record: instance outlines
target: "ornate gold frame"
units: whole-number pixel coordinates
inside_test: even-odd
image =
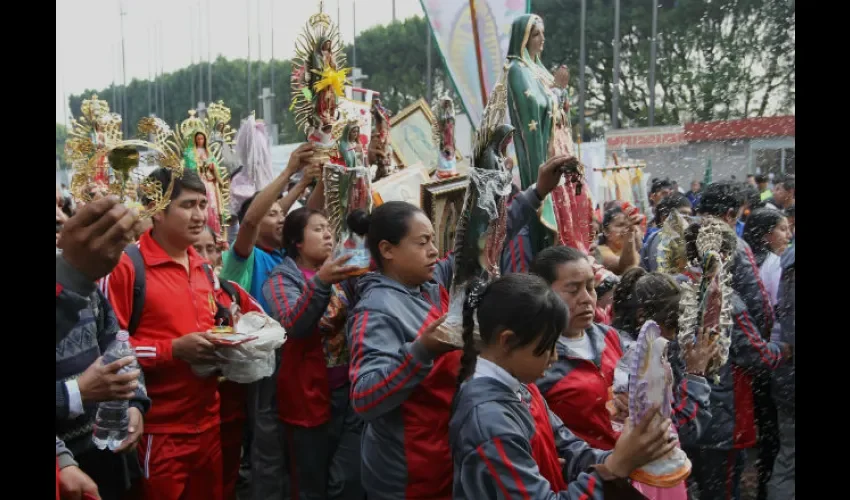
[[[390,119],[390,124],[392,128],[400,124],[418,111],[422,112],[432,128],[435,122],[435,118],[428,104],[424,98],[420,98],[400,111]],[[390,142],[397,165],[405,167],[409,165],[406,158],[400,153],[398,148],[392,139],[392,135],[390,132]],[[433,174],[436,169],[436,164],[434,167],[428,166],[429,174]]]
[[[424,213],[428,216],[435,228],[435,233],[440,234],[442,228],[437,226],[439,222],[437,219],[436,208],[437,204],[436,201],[442,198],[450,198],[460,192],[462,192],[464,197],[469,184],[469,178],[466,174],[453,177],[424,183],[420,187],[420,206]],[[438,250],[442,256],[452,249],[453,242],[447,242],[439,240]],[[461,201],[461,211],[463,201]]]
[[[395,115],[390,118],[390,124],[393,128],[414,114],[418,111],[422,112],[432,128],[435,126],[436,119],[427,102],[424,98],[420,98],[400,111]],[[390,141],[397,164],[403,167],[408,167],[407,159],[400,153],[398,148],[392,139],[392,134],[390,134]],[[464,158],[460,151],[456,149],[456,158],[459,162],[463,162]],[[428,166],[429,175],[433,175],[437,168],[436,163],[432,166]],[[433,145],[435,151],[439,146]],[[422,161],[418,158],[417,161]]]

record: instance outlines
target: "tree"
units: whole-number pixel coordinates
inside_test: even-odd
[[[658,25],[659,41],[656,70],[656,124],[660,125],[769,115],[794,112],[794,77],[795,4],[786,0],[728,0],[708,2],[699,0],[660,1]],[[647,126],[649,99],[648,77],[651,28],[651,2],[644,0],[621,0],[620,38],[621,45],[620,110],[622,126]],[[613,0],[588,0],[586,30],[587,62],[585,104],[591,118],[610,123],[613,65]],[[547,41],[543,59],[546,64],[564,63],[573,68],[571,83],[577,93],[580,32],[580,0],[533,0],[531,9],[545,20]]]
[[[60,169],[65,169],[69,168],[69,167],[65,159],[64,150],[65,143],[67,136],[67,131],[65,126],[61,124],[57,123],[56,126],[56,158],[59,163]]]
[[[426,50],[428,25],[422,17],[416,16],[384,26],[377,26],[362,32],[357,38],[357,64],[369,78],[362,84],[367,88],[380,92],[383,105],[393,112],[397,112],[427,94],[427,55]],[[438,96],[446,90],[459,102],[446,77],[446,73],[432,38],[431,53],[431,77],[433,96]],[[346,46],[346,56],[349,64],[352,64],[352,46]]]

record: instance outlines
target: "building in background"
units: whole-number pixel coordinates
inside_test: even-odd
[[[738,180],[744,180],[747,174],[766,174],[795,173],[795,116],[779,116],[699,123],[691,123],[681,126],[610,130],[606,135],[606,153],[609,158],[615,152],[621,160],[644,160],[647,165],[645,170],[653,177],[670,177],[686,190],[691,180],[702,180],[707,164],[711,159],[712,175],[714,180],[728,179],[734,174]]]

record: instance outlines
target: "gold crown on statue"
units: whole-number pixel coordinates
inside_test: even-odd
[[[96,95],[92,95],[91,99],[84,100],[81,105],[81,116],[77,119],[72,119],[65,146],[65,155],[68,162],[73,166],[88,161],[97,149],[111,146],[123,140],[122,127],[122,121],[121,116],[110,112],[108,102],[98,99]]]
[[[331,19],[324,11],[324,0],[319,0],[319,12],[315,14],[310,17],[308,23],[311,27],[315,27],[319,26],[324,27],[330,27],[331,23]]]
[[[188,110],[189,117],[180,124],[179,129],[183,137],[193,137],[198,132],[202,132],[206,137],[205,125],[202,119],[196,116],[196,110]]]
[[[94,97],[82,103],[80,120],[74,120],[65,145],[66,155],[75,169],[70,184],[71,192],[77,200],[89,202],[99,195],[115,194],[125,203],[138,205],[137,197],[141,194],[148,204],[140,209],[140,217],[145,218],[166,207],[170,201],[170,196],[173,183],[166,189],[157,181],[148,178],[138,169],[142,166],[160,166],[170,169],[176,177],[182,174],[179,151],[168,142],[169,132],[167,125],[158,118],[143,118],[139,123],[139,130],[142,135],[153,137],[153,141],[134,139],[124,140],[121,133],[121,115],[110,113],[107,103]]]
[[[95,122],[100,116],[105,115],[109,113],[109,106],[107,102],[102,100],[99,100],[97,95],[93,94],[91,98],[82,102],[81,109],[81,115],[91,122]]]
[[[231,119],[231,110],[225,106],[222,100],[217,101],[219,102],[211,103],[207,109],[207,116],[210,121],[215,124],[220,123],[229,123]]]

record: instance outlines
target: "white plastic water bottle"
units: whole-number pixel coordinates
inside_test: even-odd
[[[99,403],[95,421],[94,430],[92,439],[97,448],[102,450],[108,447],[111,451],[119,448],[128,435],[129,419],[128,411],[129,405],[128,400],[106,401]],[[125,373],[138,369],[138,364],[135,358],[135,352],[129,342],[129,332],[122,330],[117,333],[116,338],[108,347],[103,356],[102,363],[108,364],[128,356],[134,356],[134,361],[120,370],[118,373]]]

